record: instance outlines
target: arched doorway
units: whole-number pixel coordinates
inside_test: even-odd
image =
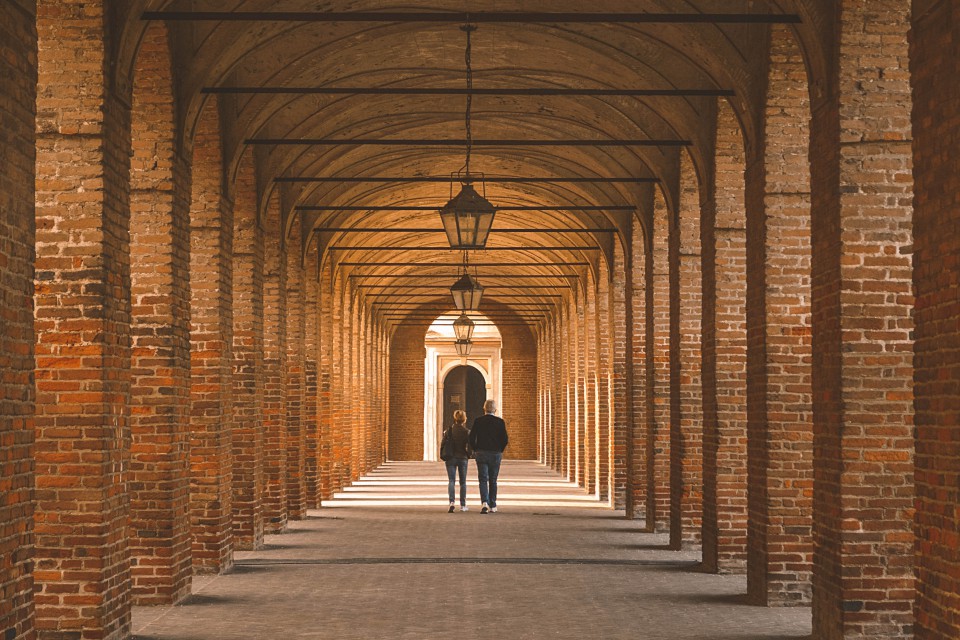
[[[453,412],[459,409],[467,412],[468,426],[472,425],[473,421],[482,414],[487,392],[484,377],[476,368],[466,365],[454,367],[446,376],[443,381],[443,428],[453,423]]]

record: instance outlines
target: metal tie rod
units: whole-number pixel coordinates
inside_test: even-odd
[[[462,139],[412,139],[390,138],[251,138],[244,141],[248,145],[293,146],[394,146],[417,147],[465,147],[469,141]],[[599,139],[593,140],[581,139],[476,139],[470,143],[475,147],[679,147],[692,146],[692,141],[681,139]]]
[[[732,90],[720,89],[616,89],[604,88],[588,89],[544,87],[540,88],[496,88],[422,87],[403,88],[393,87],[294,87],[272,86],[219,86],[202,88],[201,93],[220,95],[289,95],[374,96],[378,95],[393,96],[510,96],[550,97],[548,96],[571,97],[733,97],[736,93]]]
[[[397,12],[244,11],[146,11],[141,15],[143,20],[241,22],[353,22],[473,24],[496,23],[524,24],[529,23],[560,23],[579,24],[602,23],[625,24],[800,24],[801,18],[795,14],[753,13],[707,13],[627,12],[617,13],[583,12],[426,12],[419,11]]]
[[[328,212],[355,212],[378,211],[392,212],[397,211],[403,212],[438,211],[445,205],[441,203],[433,206],[429,205],[347,205],[341,206],[329,205],[299,205],[295,207],[295,211]],[[593,205],[539,206],[535,205],[523,206],[508,206],[496,206],[497,211],[523,212],[530,211],[560,212],[569,211],[599,212],[608,211],[635,211],[637,207],[629,205]]]
[[[451,182],[451,176],[375,176],[319,177],[282,176],[274,179],[276,183],[351,184],[375,183],[438,183],[447,184]],[[660,179],[652,177],[566,177],[552,178],[548,177],[492,176],[485,176],[484,181],[488,184],[498,183],[505,184],[619,184],[657,183]]]

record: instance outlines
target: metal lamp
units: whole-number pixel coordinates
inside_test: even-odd
[[[467,24],[461,28],[466,34],[466,55],[467,89],[465,122],[466,136],[466,159],[462,176],[460,192],[456,196],[452,196],[454,182],[451,182],[451,198],[439,212],[442,224],[451,247],[455,249],[484,249],[496,212],[495,207],[473,187],[470,169],[470,164],[473,140],[471,119],[473,79],[471,56],[471,34],[477,27]]]
[[[464,313],[453,322],[453,329],[457,340],[471,341],[475,328],[475,323]]]
[[[456,308],[462,312],[470,311],[474,311],[478,309],[481,301],[484,289],[477,280],[465,271],[463,275],[449,288]]]
[[[455,347],[457,355],[461,357],[465,357],[469,356],[472,350],[472,342],[469,340],[460,340],[458,339],[455,343]]]

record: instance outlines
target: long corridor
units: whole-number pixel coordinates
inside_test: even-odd
[[[667,536],[642,533],[642,522],[630,521],[541,465],[530,462],[504,462],[498,514],[480,515],[474,466],[470,470],[469,512],[446,513],[445,473],[441,463],[387,463],[280,535],[268,536],[264,550],[237,553],[236,567],[226,575],[194,577],[194,593],[182,606],[134,608],[133,626],[137,640],[186,640],[438,638],[592,638],[751,640],[809,637],[809,608],[763,608],[744,605],[745,577],[700,574],[696,551],[666,551]]]

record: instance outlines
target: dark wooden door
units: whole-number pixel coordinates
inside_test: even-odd
[[[443,429],[452,424],[454,411],[460,409],[467,412],[467,425],[471,426],[474,419],[482,415],[483,405],[486,399],[486,386],[482,374],[475,368],[468,366],[458,366],[449,372],[444,380],[443,417]]]

